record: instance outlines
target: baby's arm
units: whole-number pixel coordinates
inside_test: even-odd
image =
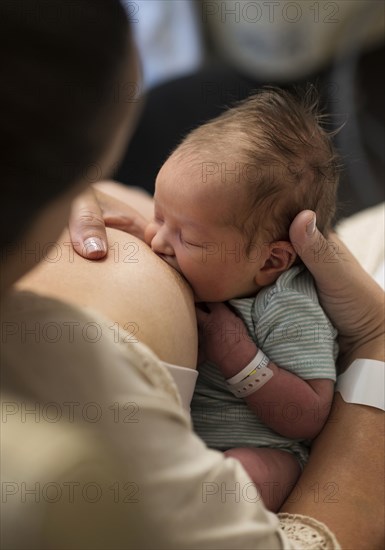
[[[280,434],[291,438],[312,439],[317,435],[323,426],[329,413],[333,395],[333,380],[325,379],[317,379],[305,380],[270,361],[267,367],[273,371],[273,376],[265,385],[249,396],[244,398],[253,412],[268,426]],[[215,363],[220,369],[226,380],[230,378],[239,372],[251,362],[258,352],[258,348],[249,336],[243,321],[224,304],[208,304],[209,314],[197,308],[199,327],[200,345],[205,358]]]

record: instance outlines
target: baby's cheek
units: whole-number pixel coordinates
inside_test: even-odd
[[[211,295],[212,291],[217,287],[218,281],[212,279],[210,272],[205,271],[205,264],[195,264],[188,270],[185,269],[184,275],[189,282],[193,289],[196,296],[200,297],[201,299],[205,300]]]

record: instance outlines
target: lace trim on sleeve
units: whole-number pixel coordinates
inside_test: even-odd
[[[326,525],[310,517],[296,514],[280,513],[278,516],[280,523],[280,527],[296,550],[342,550],[336,538]]]

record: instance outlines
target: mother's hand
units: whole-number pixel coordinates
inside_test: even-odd
[[[354,257],[335,234],[330,235],[328,240],[317,230],[315,223],[315,214],[311,211],[302,211],[294,220],[290,228],[290,238],[295,249],[315,279],[321,304],[329,316],[339,332],[340,354],[340,365],[345,369],[355,358],[364,358],[384,360],[384,337],[385,333],[383,311],[385,294],[376,282],[367,274]]]
[[[106,226],[127,232],[144,241],[144,231],[148,223],[147,219],[134,208],[124,201],[124,193],[129,193],[128,189],[113,182],[104,182],[88,188],[85,192],[76,198],[72,206],[69,224],[70,237],[74,248],[79,255],[92,260],[97,260],[106,256],[108,248],[108,242],[106,232]],[[130,192],[138,194],[138,190]],[[144,199],[150,201],[150,196]]]

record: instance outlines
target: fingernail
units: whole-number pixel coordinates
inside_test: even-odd
[[[306,224],[306,231],[307,235],[311,237],[314,233],[316,228],[316,214],[314,214],[312,220]]]
[[[84,248],[85,248],[88,255],[93,253],[106,252],[106,247],[104,242],[100,238],[96,237],[92,237],[87,239],[84,241]]]

